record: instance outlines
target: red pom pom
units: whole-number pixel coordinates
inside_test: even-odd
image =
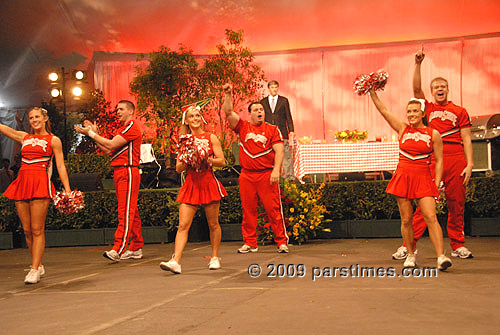
[[[181,135],[179,140],[178,149],[178,160],[193,168],[198,172],[205,168],[208,168],[209,148],[209,143],[205,140],[199,139],[190,134],[185,135]]]
[[[75,213],[84,208],[84,193],[80,191],[74,190],[69,193],[62,192],[57,192],[55,196],[53,197],[54,205],[57,210],[63,214],[67,215]]]
[[[381,70],[379,71],[370,73],[369,75],[364,74],[357,77],[353,85],[354,91],[359,95],[364,95],[368,93],[370,89],[374,89],[375,91],[379,90],[383,90],[387,82],[389,76],[387,72]]]

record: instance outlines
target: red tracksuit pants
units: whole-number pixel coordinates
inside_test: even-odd
[[[280,190],[279,185],[270,183],[270,177],[272,170],[261,172],[251,172],[242,170],[239,179],[240,192],[243,214],[242,231],[244,243],[252,247],[257,247],[257,209],[259,202],[263,205],[271,224],[271,227],[275,236],[275,241],[278,246],[289,243],[282,213]]]
[[[130,243],[129,250],[134,251],[141,249],[144,243],[141,228],[141,221],[138,210],[137,205],[140,183],[140,173],[138,167],[123,166],[125,167],[114,167],[114,176],[115,188],[118,204],[118,226],[115,233],[113,250],[117,250],[118,254],[122,254],[127,248],[130,238]]]
[[[442,179],[445,189],[445,193],[448,209],[448,215],[447,230],[452,250],[455,250],[460,247],[464,246],[464,213],[466,188],[463,183],[464,177],[460,175],[467,164],[462,145],[454,144],[449,144],[443,143],[443,175]],[[417,242],[424,233],[427,227],[422,214],[418,207],[413,216],[413,222],[414,238],[415,248]],[[431,171],[434,178],[435,166],[433,160],[431,163]]]

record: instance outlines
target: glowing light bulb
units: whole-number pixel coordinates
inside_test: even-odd
[[[57,73],[55,72],[53,72],[48,75],[49,80],[54,82],[58,80],[59,77]]]
[[[79,87],[74,87],[72,91],[72,94],[77,97],[80,97],[81,96],[83,92],[81,88]]]

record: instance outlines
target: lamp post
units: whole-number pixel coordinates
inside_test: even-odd
[[[49,93],[53,99],[62,98],[63,112],[64,129],[63,140],[63,151],[66,155],[68,152],[67,123],[67,116],[66,93],[66,85],[67,77],[65,77],[71,73],[65,73],[65,68],[61,66],[60,78],[57,72],[53,72],[49,74],[49,79],[51,82],[51,88],[49,89]],[[76,82],[76,86],[72,90],[72,95],[75,100],[79,100],[81,95],[84,93],[80,86],[84,81],[86,77],[86,72],[79,70],[73,70],[71,80]],[[61,87],[58,87],[60,83]]]

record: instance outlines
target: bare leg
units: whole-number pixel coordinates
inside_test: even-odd
[[[434,198],[430,197],[425,197],[418,200],[418,205],[421,210],[428,228],[430,238],[434,246],[436,253],[438,257],[444,253],[443,246],[443,240],[442,231],[436,216],[435,203]]]
[[[413,208],[412,204],[410,200],[406,198],[396,197],[401,218],[401,231],[404,242],[408,250],[408,254],[414,254],[414,248],[408,246],[413,246],[413,229],[412,224]]]
[[[212,247],[212,257],[218,257],[218,252],[221,241],[221,229],[219,223],[219,213],[220,201],[215,201],[205,206],[205,212],[209,227],[210,231],[210,239]]]
[[[32,248],[32,269],[38,269],[41,264],[41,261],[45,246],[45,232],[44,234],[46,216],[50,199],[36,199],[29,202],[31,217]]]
[[[177,232],[175,241],[174,254],[174,258],[176,262],[180,264],[180,260],[182,256],[183,251],[187,243],[189,230],[191,226],[194,216],[197,210],[197,206],[186,204],[181,204],[179,208],[179,226]]]
[[[28,201],[16,201],[15,203],[18,216],[22,224],[26,242],[30,252],[33,257],[32,248],[32,240],[33,242],[32,235],[31,220],[30,209],[30,205]]]

